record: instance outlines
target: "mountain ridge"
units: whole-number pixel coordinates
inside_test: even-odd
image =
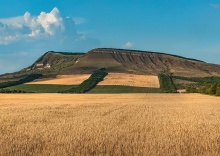
[[[220,65],[208,63],[200,60],[160,52],[145,51],[135,50],[117,49],[111,48],[98,48],[90,50],[86,53],[56,52],[52,51],[48,51],[38,59],[30,66],[21,70],[21,71],[10,74],[8,75],[25,75],[33,73],[40,73],[46,75],[78,74],[91,73],[100,68],[105,68],[109,72],[117,72],[139,74],[157,75],[164,71],[168,71],[174,75],[179,76],[195,77],[216,76],[220,76]]]
[[[195,61],[197,61],[207,63],[207,62],[200,60],[192,58],[184,57],[179,55],[171,54],[163,52],[146,51],[140,50],[126,49],[112,48],[94,48],[96,49],[92,49],[91,52],[96,50],[100,50],[105,51],[105,50],[107,51],[111,50],[112,51],[120,51],[124,52],[122,51],[133,53],[144,53],[157,54],[161,54],[171,56],[177,57],[190,60]],[[89,50],[88,54],[90,52]]]

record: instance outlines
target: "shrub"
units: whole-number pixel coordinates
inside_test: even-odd
[[[176,88],[174,84],[171,76],[167,74],[161,73],[163,74],[159,74],[158,78],[159,77],[160,86],[162,91],[162,92],[167,93],[175,93],[177,92]]]
[[[220,84],[219,82],[216,88],[216,95],[219,96],[220,96]]]
[[[189,81],[196,82],[204,84],[205,83],[211,83],[220,82],[220,77],[213,77],[215,76],[209,77],[188,77],[176,76],[172,76],[173,78]]]
[[[217,84],[219,83],[212,83],[214,84],[209,84],[206,90],[206,94],[216,95],[214,94],[216,94]]]
[[[204,94],[206,92],[206,88],[205,87],[201,87],[197,89],[198,93],[200,93]]]
[[[197,92],[200,93],[204,94],[215,95],[220,96],[220,83],[215,82],[217,83],[212,83],[206,84],[197,89]],[[190,88],[189,86],[187,92],[189,89],[189,93],[191,89]]]
[[[189,93],[197,93],[199,91],[194,87],[187,87],[186,92]]]

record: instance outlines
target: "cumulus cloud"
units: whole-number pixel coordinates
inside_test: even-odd
[[[14,71],[14,66],[18,70],[29,65],[34,61],[42,54],[49,50],[58,51],[65,51],[80,52],[87,51],[100,45],[100,41],[88,36],[87,34],[78,32],[75,27],[76,24],[82,24],[87,21],[83,18],[63,17],[58,8],[54,7],[51,12],[42,12],[38,15],[33,15],[29,12],[24,13],[24,15],[15,17],[8,18],[4,18],[0,19],[0,58],[4,60],[5,70],[10,72]],[[15,62],[18,58],[22,60],[26,56],[26,62],[20,61]],[[20,57],[14,55],[7,57],[11,54],[19,54],[24,51]],[[3,54],[7,54],[8,56],[3,59]],[[0,74],[4,72],[0,69]],[[20,65],[14,65],[19,64]]]
[[[132,42],[128,42],[124,44],[123,47],[123,48],[128,49],[132,48],[134,45],[134,43]]]
[[[52,35],[53,35],[60,32],[64,31],[63,19],[61,17],[59,13],[59,10],[56,8],[54,8],[50,13],[42,12],[41,13],[37,18],[36,20],[38,25],[39,24],[40,24],[45,32],[46,33]]]
[[[27,12],[22,16],[15,17],[6,19],[0,19],[0,44],[9,44],[14,41],[17,41],[25,39],[25,40],[29,40],[42,37],[54,36],[59,34],[63,32],[65,32],[65,28],[64,21],[60,14],[59,10],[55,7],[50,13],[42,12],[41,12],[39,16],[33,16],[28,12]],[[74,21],[71,22],[72,26],[74,30]]]
[[[61,15],[59,10],[55,7],[51,12],[47,13],[45,12],[41,12],[40,15],[36,16],[31,15],[31,13],[27,12],[22,16],[4,19],[0,19],[0,44],[5,45],[20,41],[34,41],[37,39],[41,39],[45,41],[46,38],[49,42],[49,40],[57,38],[56,39],[56,41],[63,41],[64,39],[69,40],[67,39],[72,39],[72,42],[81,40],[82,39],[86,39],[84,38],[85,34],[78,33],[75,28],[75,24],[81,24],[85,22],[85,19],[81,18],[76,18],[74,22],[74,18],[68,17],[63,18]],[[91,38],[85,37],[87,38],[87,40]]]

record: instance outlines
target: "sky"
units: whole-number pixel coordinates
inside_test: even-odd
[[[162,52],[198,59],[211,63],[220,64],[220,0],[130,0],[27,0],[0,0],[0,74],[14,72],[31,65],[34,61],[47,51],[80,52],[86,52],[94,48],[118,48]]]

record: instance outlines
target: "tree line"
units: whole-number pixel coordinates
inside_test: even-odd
[[[216,82],[212,83],[207,83],[200,87],[193,87],[191,86],[186,89],[187,92],[190,93],[199,93],[213,95],[220,96],[220,82]]]
[[[172,76],[172,78],[173,78],[189,81],[196,82],[202,84],[207,83],[211,83],[220,82],[220,77],[213,77],[215,76],[207,77],[188,77],[176,76]]]
[[[161,91],[164,93],[176,93],[177,91],[177,90],[173,82],[172,78],[173,77],[169,74],[162,73],[158,75],[159,80],[160,84]]]
[[[18,85],[25,83],[27,83],[35,80],[36,79],[37,79],[43,76],[42,74],[33,74],[26,76],[26,77],[21,79],[17,81],[11,81],[0,83],[0,88],[4,88],[13,86]]]
[[[89,91],[95,87],[96,87],[97,84],[104,79],[104,77],[108,74],[103,67],[102,69],[100,69],[96,71],[86,80],[82,82],[79,86],[75,87],[72,88],[68,90],[63,92],[64,93],[85,93]]]
[[[7,93],[5,94],[14,93],[33,93],[35,92],[30,92],[19,90],[14,90],[4,89],[0,89],[0,93]]]

